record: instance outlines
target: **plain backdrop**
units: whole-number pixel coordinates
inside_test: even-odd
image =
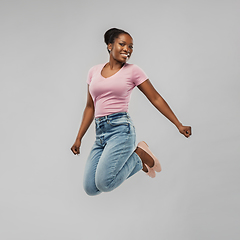
[[[239,186],[240,154],[239,106],[240,100],[240,44],[239,24],[240,20],[240,1],[230,0],[183,0],[103,1],[63,0],[0,0],[0,142],[0,240],[142,240],[147,239],[160,240],[239,240],[240,190]],[[145,140],[162,164],[162,172],[153,180],[141,171],[113,191],[92,198],[83,191],[82,180],[85,163],[95,136],[94,124],[90,128],[83,140],[80,156],[74,156],[70,150],[78,131],[86,101],[86,79],[89,68],[96,64],[108,62],[108,54],[103,39],[104,32],[112,27],[122,28],[130,33],[134,40],[134,51],[129,63],[137,64],[145,71],[153,85],[165,99],[183,124],[192,126],[193,134],[188,140],[179,133],[176,127],[155,109],[141,92],[136,88],[133,92],[129,111],[135,124],[138,141]]]

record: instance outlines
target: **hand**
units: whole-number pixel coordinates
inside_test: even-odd
[[[184,136],[188,138],[189,136],[190,138],[191,132],[191,127],[190,126],[186,126],[180,125],[182,126],[178,126],[180,127],[178,128],[180,133],[184,135]]]
[[[71,148],[71,150],[75,156],[77,153],[77,155],[80,154],[80,150],[81,140],[79,140],[77,139]]]

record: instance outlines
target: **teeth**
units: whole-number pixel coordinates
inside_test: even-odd
[[[124,56],[129,57],[131,55],[129,54],[121,54]]]

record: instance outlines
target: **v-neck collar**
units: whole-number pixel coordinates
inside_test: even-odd
[[[102,71],[104,67],[108,64],[108,62],[104,64],[103,64],[102,68],[100,70],[100,76],[104,79],[108,79],[116,75],[125,67],[126,63],[124,63],[124,64],[117,72],[112,75],[108,77],[104,77],[102,74]]]

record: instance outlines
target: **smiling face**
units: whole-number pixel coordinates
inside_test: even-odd
[[[120,34],[115,40],[113,44],[109,44],[108,47],[108,48],[110,51],[110,58],[114,58],[112,59],[114,60],[121,63],[125,63],[130,57],[133,51],[133,41],[132,37],[127,34]]]

